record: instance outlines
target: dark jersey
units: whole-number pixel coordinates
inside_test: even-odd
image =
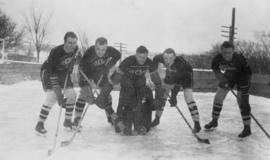
[[[216,73],[221,73],[229,80],[233,80],[240,76],[250,75],[251,74],[251,70],[246,60],[242,54],[233,53],[232,60],[230,61],[226,61],[221,54],[216,55],[212,61],[212,70]]]
[[[159,63],[162,63],[169,71],[174,72],[176,73],[174,74],[178,74],[179,77],[183,77],[181,76],[184,75],[188,72],[192,72],[192,68],[190,64],[182,57],[180,56],[176,56],[176,57],[172,65],[170,66],[166,66],[164,59],[162,54],[158,54],[160,55],[156,55],[153,59],[153,68],[150,70],[157,70],[158,68]]]
[[[114,48],[110,46],[107,47],[105,54],[101,57],[100,57],[96,55],[95,46],[91,46],[91,47],[87,49],[80,62],[79,67],[90,79],[98,80],[101,75],[108,72],[111,67],[114,66],[121,57],[121,53],[117,50]]]
[[[191,65],[182,57],[177,55],[172,65],[170,66],[166,66],[164,59],[162,54],[158,54],[160,55],[155,56],[153,60],[153,69],[151,70],[157,70],[159,66],[160,63],[163,64],[166,69],[166,75],[165,73],[164,83],[169,84],[175,84],[182,85],[183,88],[192,88],[193,84],[193,73]]]
[[[152,60],[149,58],[146,59],[145,63],[141,65],[141,64],[138,63],[135,55],[132,55],[123,60],[119,67],[122,72],[124,72],[125,75],[129,77],[136,78],[144,77],[146,71],[150,70],[150,69],[152,65]]]
[[[76,58],[76,54],[78,50],[78,46],[73,53],[66,53],[64,49],[64,45],[60,45],[52,49],[46,61],[42,64],[41,69],[42,71],[46,71],[46,75],[48,76],[48,80],[50,81],[51,86],[59,85],[59,82],[60,78],[64,77],[68,74],[71,74],[72,71],[75,63]]]

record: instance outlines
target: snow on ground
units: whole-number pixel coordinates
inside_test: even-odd
[[[40,108],[44,98],[44,94],[40,81],[28,81],[9,86],[0,85],[0,160],[15,160],[19,159],[36,160],[71,160],[75,159],[82,160],[96,159],[113,160],[111,159],[148,160],[183,159],[217,160],[229,159],[232,160],[263,160],[270,159],[270,142],[253,120],[252,123],[252,130],[253,134],[249,137],[241,140],[236,137],[242,129],[242,122],[235,98],[231,93],[226,99],[219,123],[219,127],[214,132],[208,132],[202,131],[199,135],[204,138],[209,138],[211,145],[198,143],[185,123],[175,108],[166,107],[160,125],[152,130],[145,136],[122,136],[115,133],[113,128],[107,123],[104,111],[94,105],[90,106],[83,124],[83,130],[75,139],[71,145],[64,147],[59,147],[59,142],[68,139],[73,134],[62,129],[63,118],[62,121],[56,151],[51,157],[47,157],[47,151],[52,147],[53,143],[58,113],[59,108],[56,104],[51,111],[45,125],[48,131],[47,137],[42,137],[35,135],[34,128],[37,122]],[[253,115],[257,118],[267,131],[270,132],[270,99],[255,96],[251,96],[250,100]],[[202,126],[210,120],[214,93],[193,93],[199,108]],[[184,102],[182,92],[178,96],[179,107],[190,122],[192,121],[186,105]],[[113,92],[113,103],[115,110],[117,104],[118,96],[118,92]]]

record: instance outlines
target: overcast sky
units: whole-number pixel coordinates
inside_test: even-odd
[[[225,40],[221,35],[221,25],[230,25],[232,8],[236,7],[236,26],[238,30],[237,38],[243,40],[250,40],[254,39],[254,32],[259,31],[266,31],[270,32],[270,0],[0,0],[0,7],[17,22],[22,23],[22,14],[28,10],[30,6],[34,6],[40,10],[42,10],[47,14],[53,13],[50,23],[50,34],[47,42],[56,45],[63,43],[63,37],[65,32],[71,30],[76,32],[81,31],[86,32],[92,45],[98,36],[106,36],[112,46],[114,42],[123,42],[128,44],[128,50],[135,50],[138,45],[145,45],[151,51],[158,52],[170,47],[174,48],[179,53],[195,53],[210,49],[212,44]]]

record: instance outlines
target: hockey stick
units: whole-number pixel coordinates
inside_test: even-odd
[[[251,112],[250,114],[252,118],[256,123],[259,127],[264,133],[268,138],[269,140],[270,138],[270,136],[267,132],[259,122],[253,115]],[[241,98],[238,96],[237,95],[232,89],[230,90],[235,97],[239,100]]]
[[[200,138],[196,133],[192,132],[193,133],[193,134],[200,143],[210,144],[210,143],[209,139]],[[191,130],[192,131],[192,128],[187,120],[181,111],[178,106],[175,106],[177,110],[180,114],[188,126]]]
[[[71,138],[69,140],[63,141],[61,143],[61,147],[67,146],[68,145],[72,143],[75,138],[77,134],[78,131],[79,133],[79,126],[81,125],[82,121],[84,118],[87,111],[89,107],[89,104],[87,104],[86,108],[83,113],[81,118],[80,119],[77,127]],[[79,74],[80,72],[82,76],[83,76],[90,86],[91,86],[91,82],[90,81],[84,73],[83,71],[79,70]],[[103,76],[102,74],[96,86],[97,87],[98,87],[100,83],[103,78]],[[96,89],[94,92],[98,93],[97,92]]]
[[[53,146],[52,148],[48,150],[48,156],[50,156],[54,153],[56,146],[57,139],[59,130],[59,126],[62,112],[62,108],[65,107],[63,103],[62,106],[59,107],[59,112],[58,117],[57,126],[56,130],[55,135]],[[67,89],[66,88],[68,77],[68,75],[66,75],[64,86],[63,90]]]

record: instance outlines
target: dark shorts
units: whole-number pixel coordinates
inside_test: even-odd
[[[164,82],[167,84],[171,84],[176,85],[174,84],[181,85],[184,89],[188,88],[192,88],[193,86],[193,71],[188,71],[190,72],[187,72],[181,75],[177,73],[174,74],[169,77],[166,75]]]
[[[240,87],[245,86],[247,86],[249,89],[251,80],[251,75],[239,75],[238,77],[234,78],[227,79],[229,80],[229,86],[230,88],[234,88],[236,85],[236,89],[239,90],[240,90]],[[222,84],[220,83],[219,82],[219,87],[223,88],[222,87]]]
[[[40,74],[41,80],[43,87],[44,91],[51,90],[52,88],[51,82],[48,74],[46,70],[41,70]],[[61,74],[63,75],[59,75],[58,77],[61,88],[63,89],[64,87],[66,76],[66,74]],[[73,81],[72,83],[70,75],[68,75],[68,79],[67,81],[66,88],[73,88]]]

